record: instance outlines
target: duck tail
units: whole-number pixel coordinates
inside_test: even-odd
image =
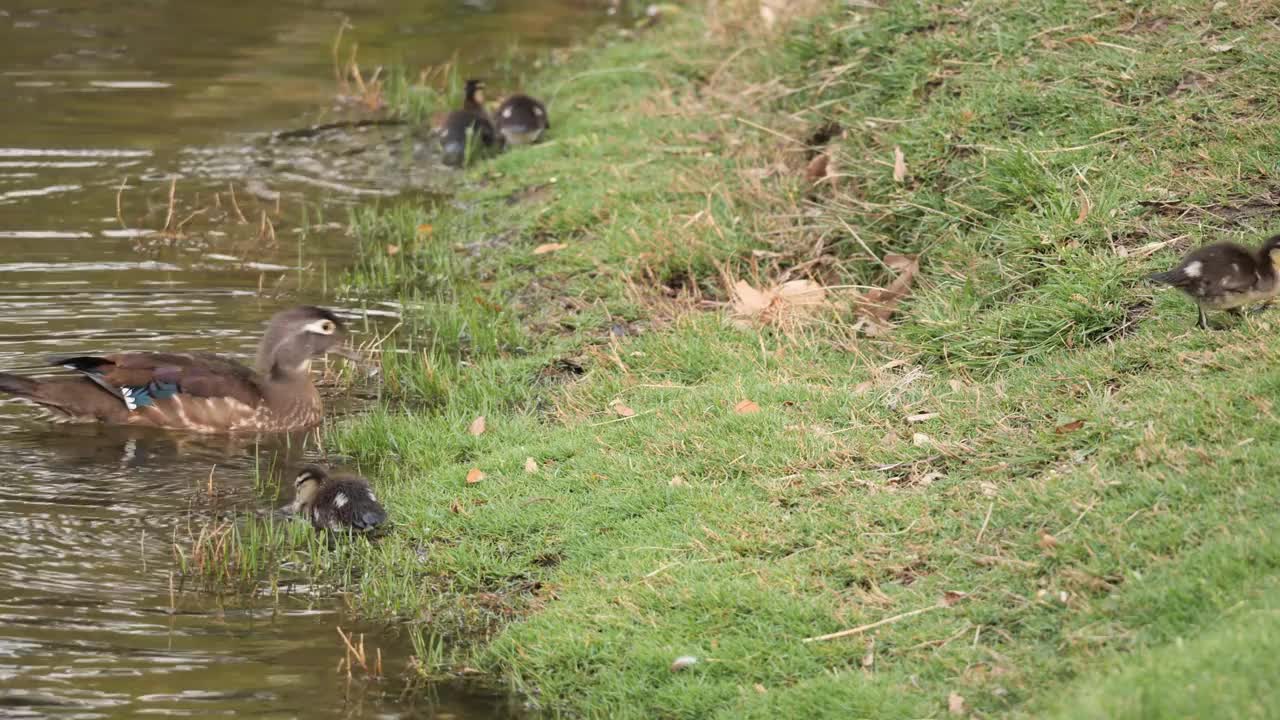
[[[366,509],[360,513],[356,525],[359,529],[367,531],[372,530],[376,528],[387,520],[386,512],[382,508],[375,505],[374,507]]]
[[[1160,284],[1175,286],[1180,284],[1186,279],[1183,273],[1180,269],[1178,269],[1147,275],[1147,280]]]
[[[0,392],[19,397],[36,400],[40,393],[40,383],[32,379],[13,374],[0,372]]]

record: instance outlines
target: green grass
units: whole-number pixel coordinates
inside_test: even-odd
[[[531,81],[530,90],[553,101],[550,141],[474,165],[456,207],[364,210],[352,219],[365,251],[348,291],[403,302],[406,325],[384,362],[390,408],[333,427],[329,437],[373,478],[396,523],[396,532],[348,561],[364,612],[398,618],[469,653],[465,660],[552,710],[585,717],[943,717],[954,692],[974,715],[1021,717],[1266,717],[1273,704],[1280,438],[1272,404],[1280,389],[1275,319],[1264,315],[1200,333],[1186,298],[1152,291],[1140,278],[1198,243],[1223,237],[1257,243],[1275,220],[1279,18],[1270,4],[1053,0],[1018,4],[981,0],[962,6],[898,2],[882,9],[830,7],[773,39],[743,30],[729,5],[715,19],[689,8],[630,40],[602,40]],[[921,253],[921,276],[887,337],[855,337],[847,307],[792,332],[734,329],[719,308],[728,276],[770,281],[790,269],[830,286],[884,285],[883,252]],[[831,147],[839,176],[818,190],[805,188],[802,138],[829,121],[848,129]],[[804,639],[927,609],[852,637],[805,643]],[[893,180],[893,148],[906,156],[906,181]],[[680,654],[701,659],[682,673],[668,668]],[[466,432],[476,415],[488,416],[484,435]],[[758,414],[734,412],[743,399],[759,404]]]

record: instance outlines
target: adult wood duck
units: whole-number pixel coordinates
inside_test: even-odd
[[[515,145],[531,144],[538,141],[546,130],[550,127],[549,116],[545,107],[540,101],[523,94],[515,94],[505,99],[499,106],[495,114],[498,131],[506,144]]]
[[[472,79],[466,81],[463,105],[461,109],[450,112],[446,117],[438,130],[442,138],[442,159],[447,165],[460,166],[465,162],[469,144],[476,143],[484,147],[489,147],[495,144],[497,138],[492,121],[484,107],[483,92],[484,86],[483,81]]]
[[[1254,251],[1234,243],[1226,242],[1207,245],[1187,254],[1173,270],[1148,276],[1151,281],[1176,287],[1191,296],[1198,305],[1198,327],[1208,329],[1206,310],[1226,310],[1238,315],[1243,307],[1259,303],[1269,303],[1280,291],[1280,279],[1277,275],[1276,263],[1280,260],[1280,234],[1267,239],[1258,250]]]
[[[370,531],[386,521],[388,515],[379,503],[367,480],[361,477],[347,474],[333,475],[319,465],[309,464],[301,467],[295,481],[295,498],[291,506],[292,511],[309,520],[316,529],[339,530],[350,529],[362,532]]]
[[[312,359],[329,352],[357,358],[354,352],[342,346],[346,331],[340,318],[326,309],[303,305],[273,315],[258,348],[256,368],[247,367],[234,360],[210,353],[125,352],[96,356],[76,356],[51,359],[50,364],[79,372],[79,376],[37,379],[0,372],[0,391],[43,407],[59,420],[153,427],[209,433],[272,432],[309,428],[322,420],[322,400],[309,375]]]

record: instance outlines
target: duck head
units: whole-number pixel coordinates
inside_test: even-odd
[[[259,346],[256,365],[258,372],[267,377],[278,380],[304,376],[308,373],[313,358],[328,353],[332,353],[355,359],[359,356],[352,350],[344,346],[346,330],[342,319],[329,310],[313,306],[300,306],[278,313],[272,317]]]
[[[301,467],[295,479],[295,498],[291,509],[296,513],[310,507],[328,479],[328,473],[323,467],[313,464],[306,464]]]

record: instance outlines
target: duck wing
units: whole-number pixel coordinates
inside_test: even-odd
[[[237,362],[217,355],[140,352],[127,352],[96,356],[75,356],[50,359],[50,364],[74,370],[117,398],[131,411],[156,405],[160,401],[183,396],[206,399],[227,398],[251,407],[257,406],[264,399],[255,375],[251,369]]]

